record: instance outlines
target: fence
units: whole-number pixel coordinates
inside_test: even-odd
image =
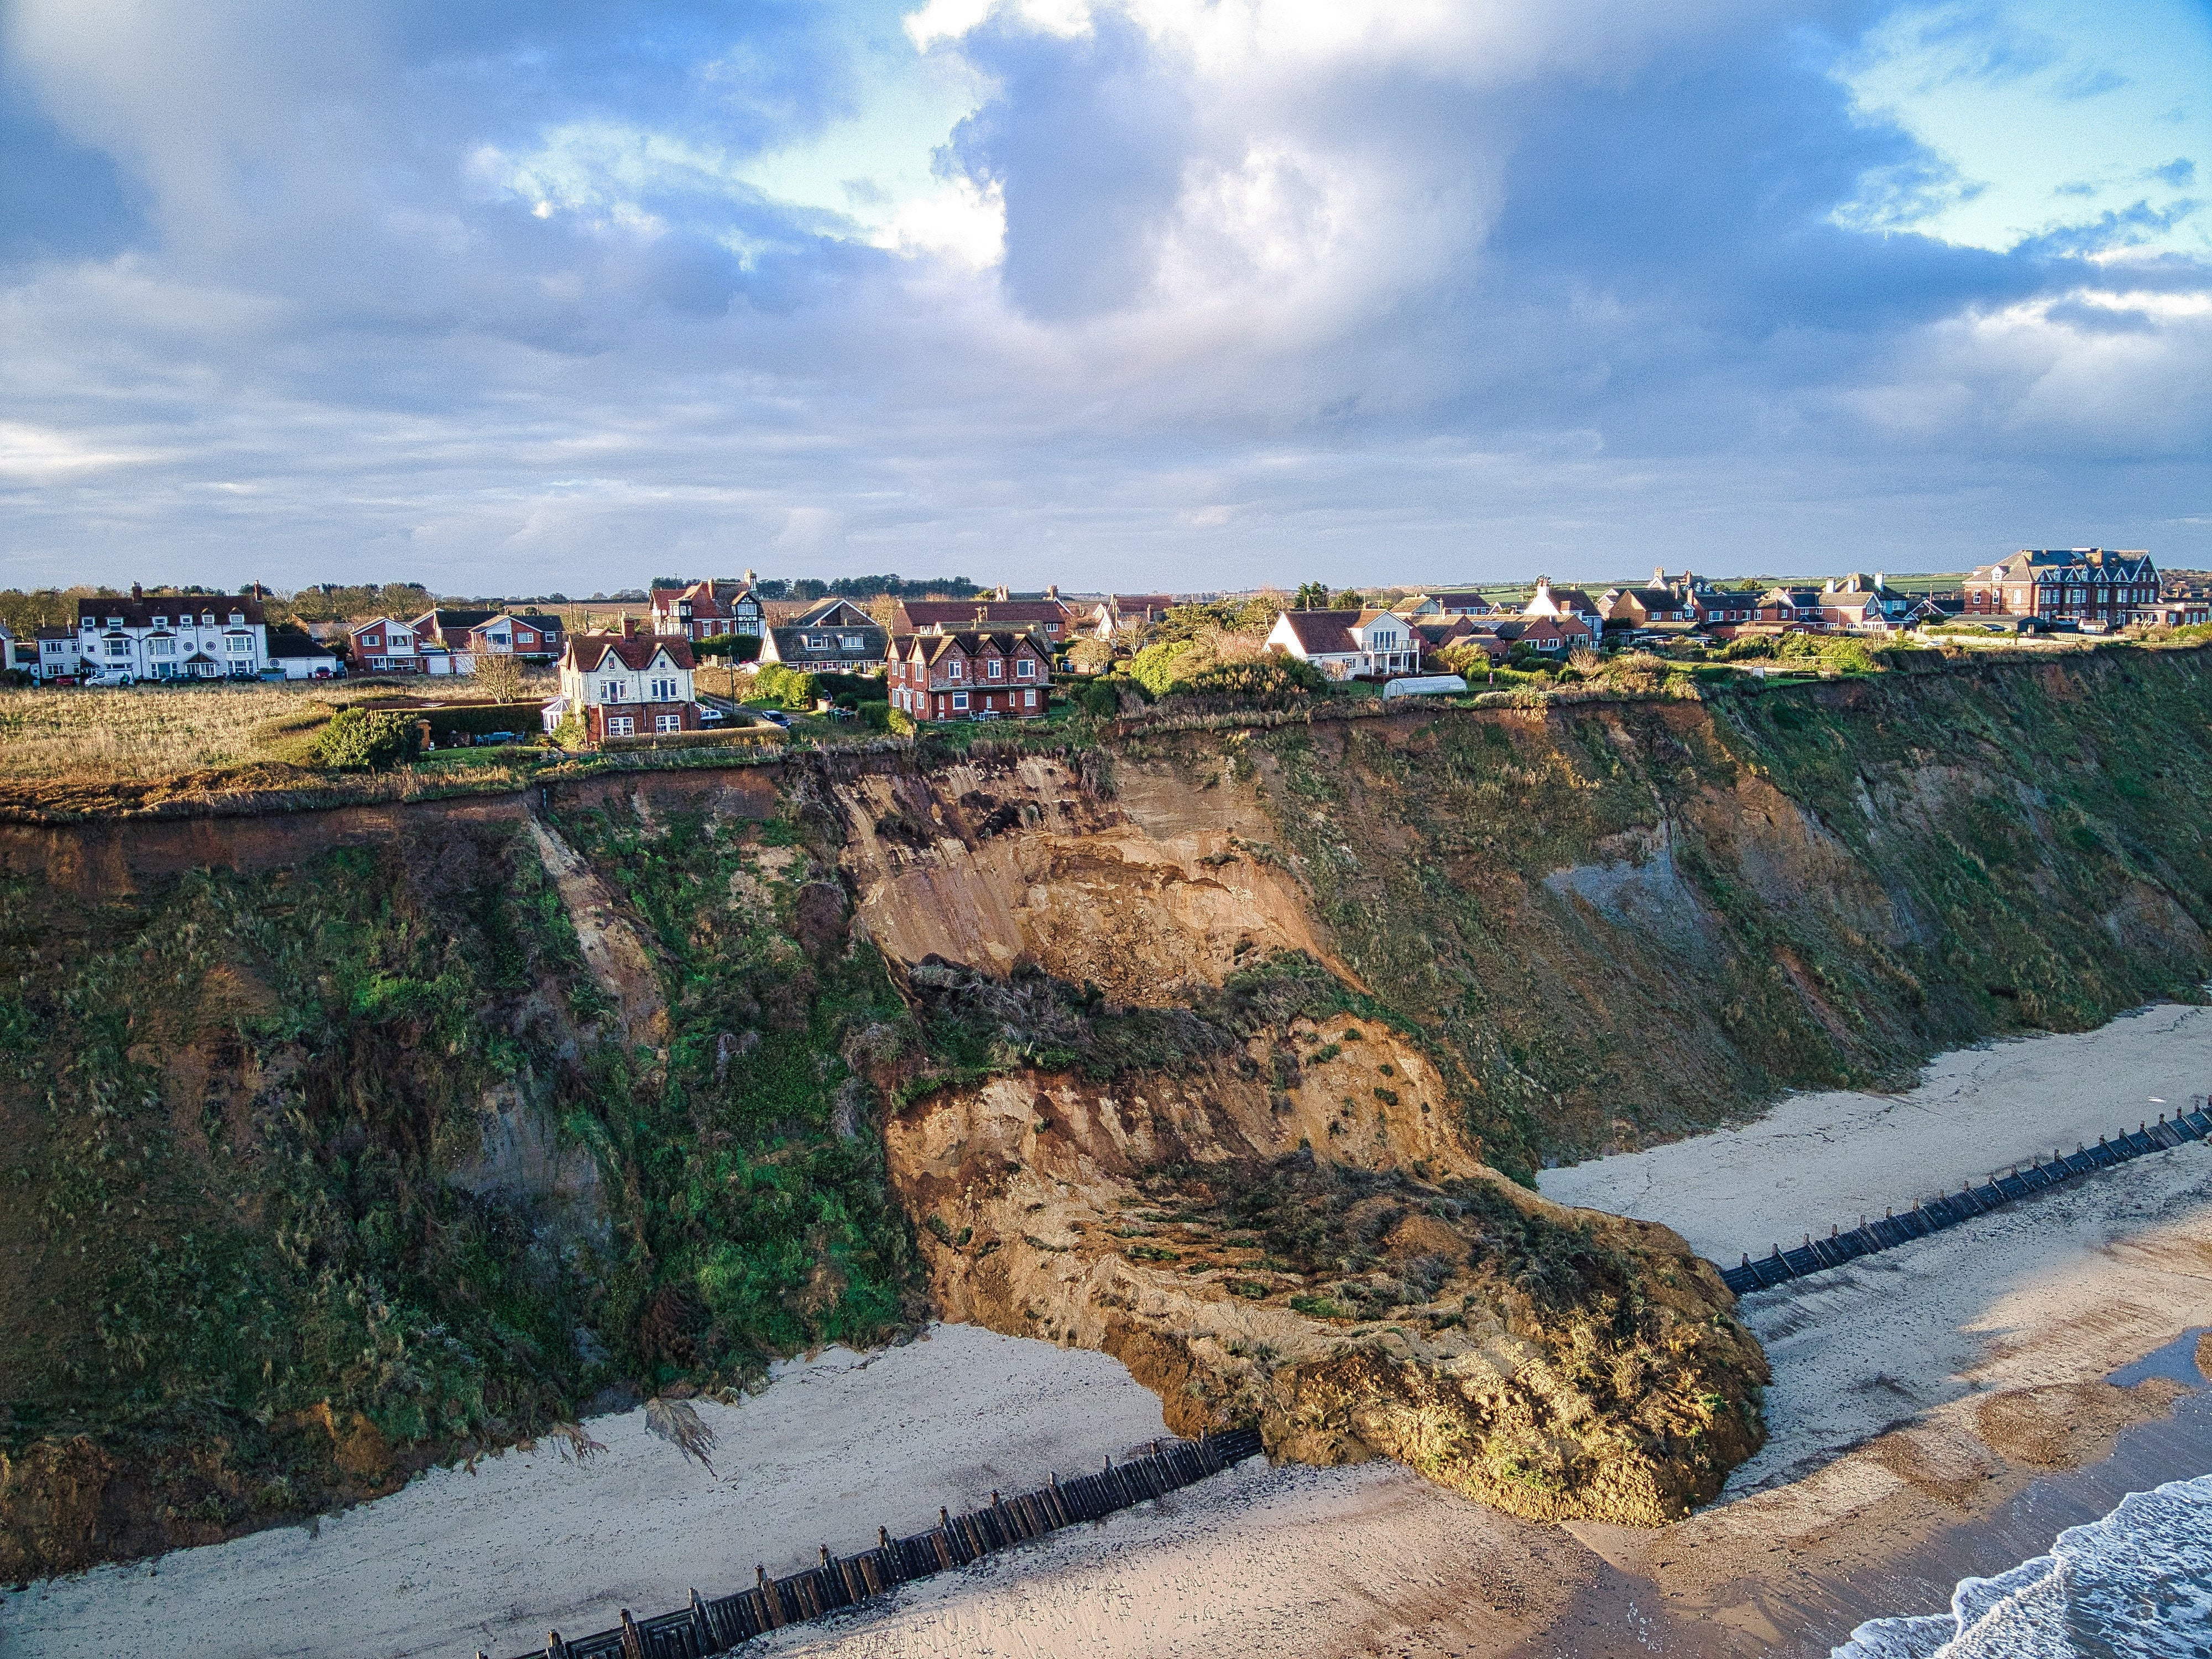
[[[1154,1498],[1213,1475],[1263,1450],[1258,1431],[1246,1428],[1172,1443],[1164,1449],[1063,1482],[1054,1477],[1046,1487],[1006,1499],[994,1492],[991,1505],[955,1518],[941,1509],[939,1527],[896,1540],[880,1528],[877,1547],[836,1559],[823,1547],[820,1565],[773,1580],[757,1567],[755,1587],[708,1601],[692,1590],[689,1607],[639,1621],[625,1608],[617,1626],[582,1638],[564,1640],[556,1631],[523,1659],[690,1659],[726,1653],[759,1635],[883,1595],[898,1585],[968,1564],[985,1554]]]
[[[2164,1150],[2212,1138],[2212,1113],[2201,1096],[2190,1113],[2159,1121],[2069,1155],[2055,1154],[2050,1162],[2037,1161],[1982,1184],[1915,1206],[1905,1215],[1891,1214],[1823,1240],[1807,1237],[1802,1246],[1754,1261],[1747,1254],[1740,1266],[1722,1268],[1722,1279],[1737,1293],[1767,1288],[1825,1270],[1969,1220],[2012,1201],[2077,1177]]]

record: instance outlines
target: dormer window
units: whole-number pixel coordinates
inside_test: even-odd
[[[166,628],[167,624],[167,617],[160,615],[156,615],[151,618],[152,626],[157,629]]]

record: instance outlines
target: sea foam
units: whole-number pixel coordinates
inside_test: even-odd
[[[2051,1551],[1994,1577],[1963,1579],[1955,1589],[1948,1614],[1875,1620],[1860,1626],[1831,1659],[2212,1659],[2212,1474],[2128,1496],[2109,1516],[2061,1533]]]

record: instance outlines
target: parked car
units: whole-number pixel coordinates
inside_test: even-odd
[[[134,676],[125,669],[105,669],[84,678],[82,684],[89,687],[130,688],[137,683]]]

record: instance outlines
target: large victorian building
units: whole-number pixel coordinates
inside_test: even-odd
[[[1029,629],[954,629],[893,635],[886,656],[888,692],[892,707],[919,721],[1039,718],[1046,713],[1051,676],[1050,644]]]
[[[695,660],[687,639],[640,632],[635,618],[625,617],[621,633],[591,633],[569,636],[560,665],[561,712],[575,714],[592,742],[647,737],[700,729],[701,721],[693,689]]]
[[[2116,628],[2133,621],[2136,606],[2153,605],[2160,599],[2160,577],[2147,550],[2022,550],[1994,564],[1977,569],[1963,584],[1965,618],[1996,617],[2096,623]]]

